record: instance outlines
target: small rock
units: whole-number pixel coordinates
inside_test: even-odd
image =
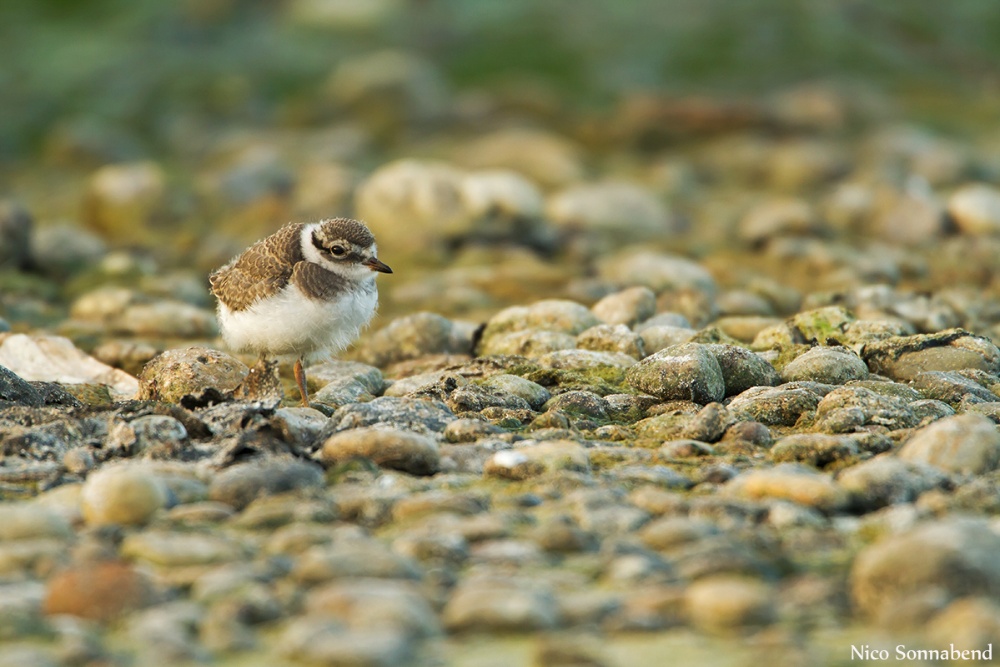
[[[903,533],[892,535],[863,549],[855,558],[850,574],[852,598],[859,610],[880,624],[898,627],[908,621],[918,623],[925,619],[913,618],[914,610],[928,606],[920,600],[931,589],[934,593],[934,602],[928,612],[933,613],[952,600],[976,592],[990,593],[1000,589],[1000,564],[994,556],[1000,548],[1000,538],[984,520],[964,517],[949,517],[944,519],[923,523]],[[909,606],[910,613],[903,615]]]
[[[320,665],[345,665],[372,667],[390,667],[412,663],[416,649],[415,642],[404,629],[391,626],[371,629],[349,630],[339,621],[322,616],[307,616],[293,620],[285,629],[278,642],[278,651],[283,655],[297,662]]]
[[[436,615],[417,587],[409,582],[378,579],[337,580],[310,590],[305,600],[305,611],[311,615],[329,615],[353,629],[374,629],[390,627],[404,630],[416,637],[431,637],[441,633]]]
[[[48,508],[32,503],[6,503],[3,508],[4,520],[0,524],[0,542],[19,540],[50,539],[65,540],[72,537],[73,533],[69,523],[64,516]]]
[[[395,319],[388,325],[360,342],[356,353],[358,358],[365,363],[373,366],[382,367],[401,361],[418,358],[430,354],[467,353],[471,351],[471,340],[462,339],[452,321],[437,314],[426,312],[420,312]]]
[[[112,467],[105,467],[89,476],[83,487],[80,498],[82,514],[87,523],[93,525],[139,525],[147,523],[158,510],[167,506],[169,495],[166,485],[152,473],[140,466],[124,465]]]
[[[668,348],[646,358],[627,372],[626,380],[632,387],[665,400],[689,400],[702,404],[723,400],[725,393],[725,385],[720,366],[710,351],[700,344],[688,343]]]
[[[236,543],[220,535],[202,534],[176,531],[148,530],[143,532],[130,534],[126,537],[121,546],[121,554],[130,559],[145,562],[164,567],[179,567],[207,565],[240,561],[245,555]]]
[[[516,480],[521,480],[541,475],[548,472],[569,471],[588,473],[590,469],[589,457],[586,450],[576,442],[568,440],[552,440],[539,443],[524,442],[516,449],[499,451],[487,460],[483,468],[484,475]]]
[[[437,443],[427,436],[391,428],[369,427],[342,431],[331,436],[323,443],[319,456],[325,464],[337,464],[356,458],[367,458],[380,466],[420,475],[432,474],[437,471],[439,463],[439,449]]]
[[[595,304],[591,309],[595,316],[605,323],[613,325],[621,324],[631,327],[652,317],[656,310],[656,294],[647,287],[636,286],[605,296]]]
[[[299,489],[320,488],[324,485],[324,476],[321,468],[317,465],[288,459],[266,459],[262,461],[237,464],[230,467],[213,477],[209,487],[209,498],[214,501],[224,503],[239,510],[243,509],[257,498]]]
[[[741,418],[757,421],[769,426],[793,426],[803,415],[815,410],[821,398],[817,393],[801,387],[791,386],[780,386],[778,387],[752,387],[733,398],[728,405],[730,412]]]
[[[765,386],[773,386],[779,384],[780,378],[772,365],[762,357],[744,348],[735,345],[719,344],[706,344],[705,348],[714,356],[719,365],[725,385],[725,396],[735,396],[752,387]]]
[[[880,456],[852,466],[841,472],[837,479],[838,484],[850,494],[852,505],[863,511],[870,511],[893,504],[913,502],[923,493],[932,489],[946,487],[948,478],[940,471],[927,465],[903,461],[891,456]]]
[[[106,622],[151,604],[154,599],[154,590],[148,579],[130,564],[119,561],[104,561],[93,563],[79,563],[51,577],[46,583],[44,610],[47,615],[53,616],[65,614],[102,622]]]
[[[0,335],[0,364],[25,380],[41,382],[53,382],[70,385],[75,384],[95,384],[106,385],[114,398],[121,400],[134,398],[138,389],[138,383],[135,378],[122,371],[103,364],[80,350],[68,339],[63,337],[19,334]]]
[[[776,462],[795,462],[804,463],[821,469],[833,463],[851,462],[859,455],[860,451],[857,443],[849,437],[814,433],[797,433],[780,438],[772,447],[769,453],[769,458]]]
[[[526,401],[532,410],[540,410],[545,403],[551,398],[550,392],[543,386],[519,376],[507,374],[500,374],[491,376],[482,382],[483,386],[490,390],[516,396]]]
[[[34,222],[33,218],[29,211],[13,201],[5,200],[0,202],[0,267],[11,267],[21,270],[31,267],[34,261],[32,254],[31,241]]]
[[[692,625],[701,630],[719,634],[736,633],[770,624],[776,617],[774,595],[769,586],[759,580],[723,575],[703,578],[690,585],[685,593],[685,608]]]
[[[566,139],[558,135],[535,129],[514,128],[501,130],[482,136],[466,144],[457,158],[469,168],[496,168],[509,169],[522,174],[547,189],[561,187],[580,181],[584,174],[581,157],[577,148]]]
[[[985,184],[977,183],[962,186],[949,197],[947,204],[947,212],[958,228],[962,233],[972,235],[992,235],[1000,232],[1000,190]]]
[[[166,192],[166,178],[161,168],[152,161],[106,165],[95,172],[90,181],[84,207],[84,221],[107,238],[113,238],[118,243],[141,242],[147,239],[156,215],[161,212]]]
[[[867,344],[862,351],[862,357],[872,372],[900,381],[912,380],[920,373],[930,371],[949,371],[965,369],[978,369],[995,373],[1000,372],[1000,350],[986,338],[974,335],[959,329],[909,336],[896,336]]]
[[[559,609],[553,594],[538,586],[529,587],[502,580],[491,580],[473,579],[463,581],[452,593],[442,613],[443,624],[448,631],[455,632],[468,631],[495,632],[526,632],[549,629],[556,626],[560,619]]]
[[[14,403],[34,407],[40,407],[44,401],[41,393],[35,387],[7,368],[0,364],[0,401]]]
[[[586,391],[575,390],[562,393],[552,398],[543,406],[543,410],[557,410],[570,416],[601,420],[607,420],[607,408],[606,403],[599,395]]]
[[[694,290],[709,295],[714,295],[717,289],[716,282],[710,273],[702,266],[686,258],[644,250],[635,251],[629,250],[598,261],[599,276],[616,284],[645,286],[657,294],[670,290]]]
[[[383,396],[369,402],[343,406],[332,415],[327,426],[321,434],[326,437],[340,431],[382,424],[387,426],[426,435],[443,432],[446,426],[456,418],[453,412],[442,402],[411,398],[400,398]]]
[[[110,323],[110,327],[114,333],[146,337],[185,338],[209,338],[217,335],[218,331],[215,315],[209,310],[177,301],[166,300],[153,303],[137,303],[126,306],[121,314]]]
[[[186,396],[197,396],[210,389],[214,389],[222,393],[233,392],[242,382],[250,370],[241,362],[228,354],[206,348],[193,347],[185,349],[167,350],[147,364],[139,378],[139,400],[156,400],[177,403]]]
[[[769,469],[756,469],[740,474],[722,487],[722,492],[729,496],[752,500],[773,499],[786,500],[825,512],[830,512],[845,509],[849,500],[847,493],[828,476],[798,465],[785,463]]]
[[[44,267],[47,274],[57,276],[67,276],[95,266],[107,252],[107,246],[101,238],[75,225],[66,225],[58,224],[41,226],[35,232],[32,245],[36,264],[40,267]]]
[[[849,381],[866,379],[869,373],[868,368],[858,355],[846,348],[817,346],[810,349],[785,365],[781,372],[781,378],[784,382],[803,381],[812,381],[830,384],[844,384]]]
[[[945,471],[968,474],[979,474],[996,469],[1000,462],[1000,433],[992,420],[980,415],[966,414],[946,417],[920,429],[901,448],[898,455],[902,460],[914,463],[925,463]]]
[[[738,230],[740,239],[751,244],[758,244],[782,235],[806,236],[815,234],[820,228],[815,211],[806,201],[799,199],[774,199],[765,201],[750,209],[739,222]]]
[[[641,360],[645,355],[643,340],[639,335],[634,333],[624,324],[613,325],[609,324],[602,324],[590,328],[579,334],[576,338],[576,347],[582,349],[614,352],[628,355]]]
[[[413,561],[391,551],[381,543],[371,538],[346,538],[339,540],[335,540],[333,544],[313,546],[299,556],[290,576],[296,581],[302,584],[312,584],[325,582],[335,579],[354,580],[365,577],[388,579],[418,579],[421,575],[421,571]]]

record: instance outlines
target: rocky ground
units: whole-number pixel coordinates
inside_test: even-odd
[[[945,134],[910,119],[904,104],[861,84],[791,86],[752,100],[629,93],[603,112],[575,112],[531,86],[457,92],[430,61],[389,50],[345,59],[334,68],[322,97],[297,101],[277,126],[218,129],[191,116],[160,128],[163,156],[135,158],[134,147],[115,125],[60,125],[45,137],[42,165],[14,170],[0,213],[0,661],[3,667],[184,665],[536,666],[704,664],[846,665],[883,648],[909,665],[962,661],[906,651],[1000,649],[1000,284],[1000,139],[995,126]],[[230,354],[219,339],[206,273],[284,222],[350,214],[368,222],[394,275],[380,277],[381,315],[350,351],[307,368],[313,406],[299,408],[288,362],[262,366]]]

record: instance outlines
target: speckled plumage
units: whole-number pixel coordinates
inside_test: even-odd
[[[392,272],[377,259],[374,238],[366,226],[355,220],[339,218],[318,223],[285,225],[271,236],[259,241],[210,276],[211,291],[217,297],[220,328],[227,343],[233,350],[268,355],[294,353],[301,357],[319,352],[340,350],[349,345],[373,316],[378,302],[374,271]]]

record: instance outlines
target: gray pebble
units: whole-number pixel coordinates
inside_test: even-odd
[[[687,343],[662,350],[647,358],[628,371],[625,379],[632,387],[665,400],[685,399],[704,404],[721,400],[725,394],[724,377],[715,356],[703,345]]]
[[[928,464],[948,472],[979,474],[996,469],[1000,462],[1000,433],[992,421],[981,415],[966,414],[943,418],[920,429],[900,448],[899,457],[905,461]]]

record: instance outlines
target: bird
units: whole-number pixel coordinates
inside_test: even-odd
[[[269,356],[295,354],[294,374],[303,406],[309,406],[303,360],[319,354],[338,352],[352,343],[375,314],[378,302],[376,273],[394,273],[390,267],[378,259],[375,238],[364,222],[340,217],[308,223],[288,223],[273,234],[255,243],[209,276],[210,288],[218,303],[217,315],[222,337],[230,349],[240,353],[256,352],[262,365]]]

